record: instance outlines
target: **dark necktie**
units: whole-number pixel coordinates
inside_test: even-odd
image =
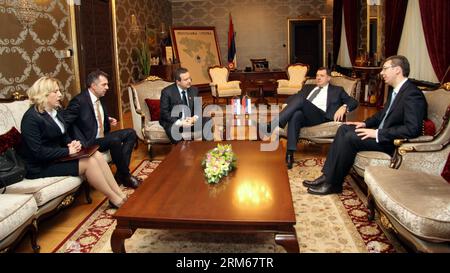
[[[183,104],[187,106],[188,106],[187,97],[186,96],[186,92],[184,89],[182,92],[182,96]]]
[[[378,129],[382,129],[387,116],[389,112],[395,98],[397,94],[394,92],[392,92],[390,103],[381,122],[379,125]]]
[[[314,99],[319,93],[322,89],[322,87],[318,87],[317,89],[313,91],[311,95],[310,95],[308,99],[311,103]]]

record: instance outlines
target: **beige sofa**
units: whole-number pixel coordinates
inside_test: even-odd
[[[0,195],[0,251],[10,251],[18,240],[27,230],[31,229],[33,236],[32,244],[35,251],[40,250],[36,243],[36,238],[35,234],[40,220],[68,206],[73,202],[75,194],[82,184],[83,180],[79,177],[63,176],[65,177],[57,177],[34,179],[25,179],[20,182],[6,187],[5,193]],[[30,104],[28,100],[5,102],[0,103],[0,134],[4,134],[14,127],[20,131],[21,120],[25,112],[29,107]],[[1,188],[0,192],[4,192]]]

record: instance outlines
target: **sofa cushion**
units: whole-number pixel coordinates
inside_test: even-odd
[[[147,123],[144,130],[147,138],[152,143],[170,143],[170,140],[167,135],[163,127],[160,125],[159,121],[152,121]]]
[[[0,134],[5,133],[11,129],[11,127],[16,127],[20,132],[21,121],[24,114],[30,107],[30,100],[25,100],[23,101],[17,101],[5,103],[0,103]]]
[[[370,166],[366,168],[364,179],[369,189],[378,204],[392,218],[413,234],[425,240],[437,242],[445,241],[450,242],[450,186],[442,177],[421,172],[417,172],[405,170],[399,170],[377,166]]]
[[[359,152],[358,152],[355,158],[354,165],[353,164],[354,169],[358,174],[358,175],[363,177],[364,175],[365,168],[369,166],[384,166],[388,167],[390,164],[391,160],[391,156],[385,153],[376,151],[361,151]]]
[[[426,136],[434,136],[436,132],[436,128],[434,123],[433,121],[429,119],[425,119],[423,122],[423,135]]]
[[[21,141],[21,135],[19,131],[14,127],[12,127],[9,131],[4,134],[0,135],[0,154],[2,154],[9,148],[16,148],[20,145]]]
[[[11,194],[33,194],[34,197],[38,206],[41,206],[45,204],[49,201],[66,193],[80,186],[82,182],[80,177],[65,176],[63,177],[52,177],[33,179],[25,179],[20,182],[14,184],[6,187],[6,193]]]
[[[160,100],[146,98],[145,101],[148,107],[150,114],[151,121],[159,121],[160,117]]]
[[[0,241],[4,239],[22,225],[34,215],[38,209],[35,200],[32,195],[28,194],[0,194]]]
[[[449,183],[450,183],[450,153],[449,153],[446,163],[441,174],[442,177]]]

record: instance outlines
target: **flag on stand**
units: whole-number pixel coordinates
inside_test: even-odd
[[[236,69],[236,53],[235,38],[236,32],[235,34],[234,29],[232,21],[231,12],[229,15],[229,23],[228,42],[228,66],[230,70],[232,70]]]

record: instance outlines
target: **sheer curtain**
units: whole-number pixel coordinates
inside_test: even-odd
[[[352,67],[352,62],[351,62],[348,48],[346,34],[344,16],[342,16],[341,33],[341,35],[339,51],[337,60],[337,64],[342,67]],[[344,14],[343,8],[342,10],[342,14]]]
[[[432,65],[425,40],[419,5],[419,0],[409,0],[399,47],[398,52],[399,55],[403,55],[408,58],[411,66],[411,71],[409,77],[414,79],[435,82],[439,82]]]

